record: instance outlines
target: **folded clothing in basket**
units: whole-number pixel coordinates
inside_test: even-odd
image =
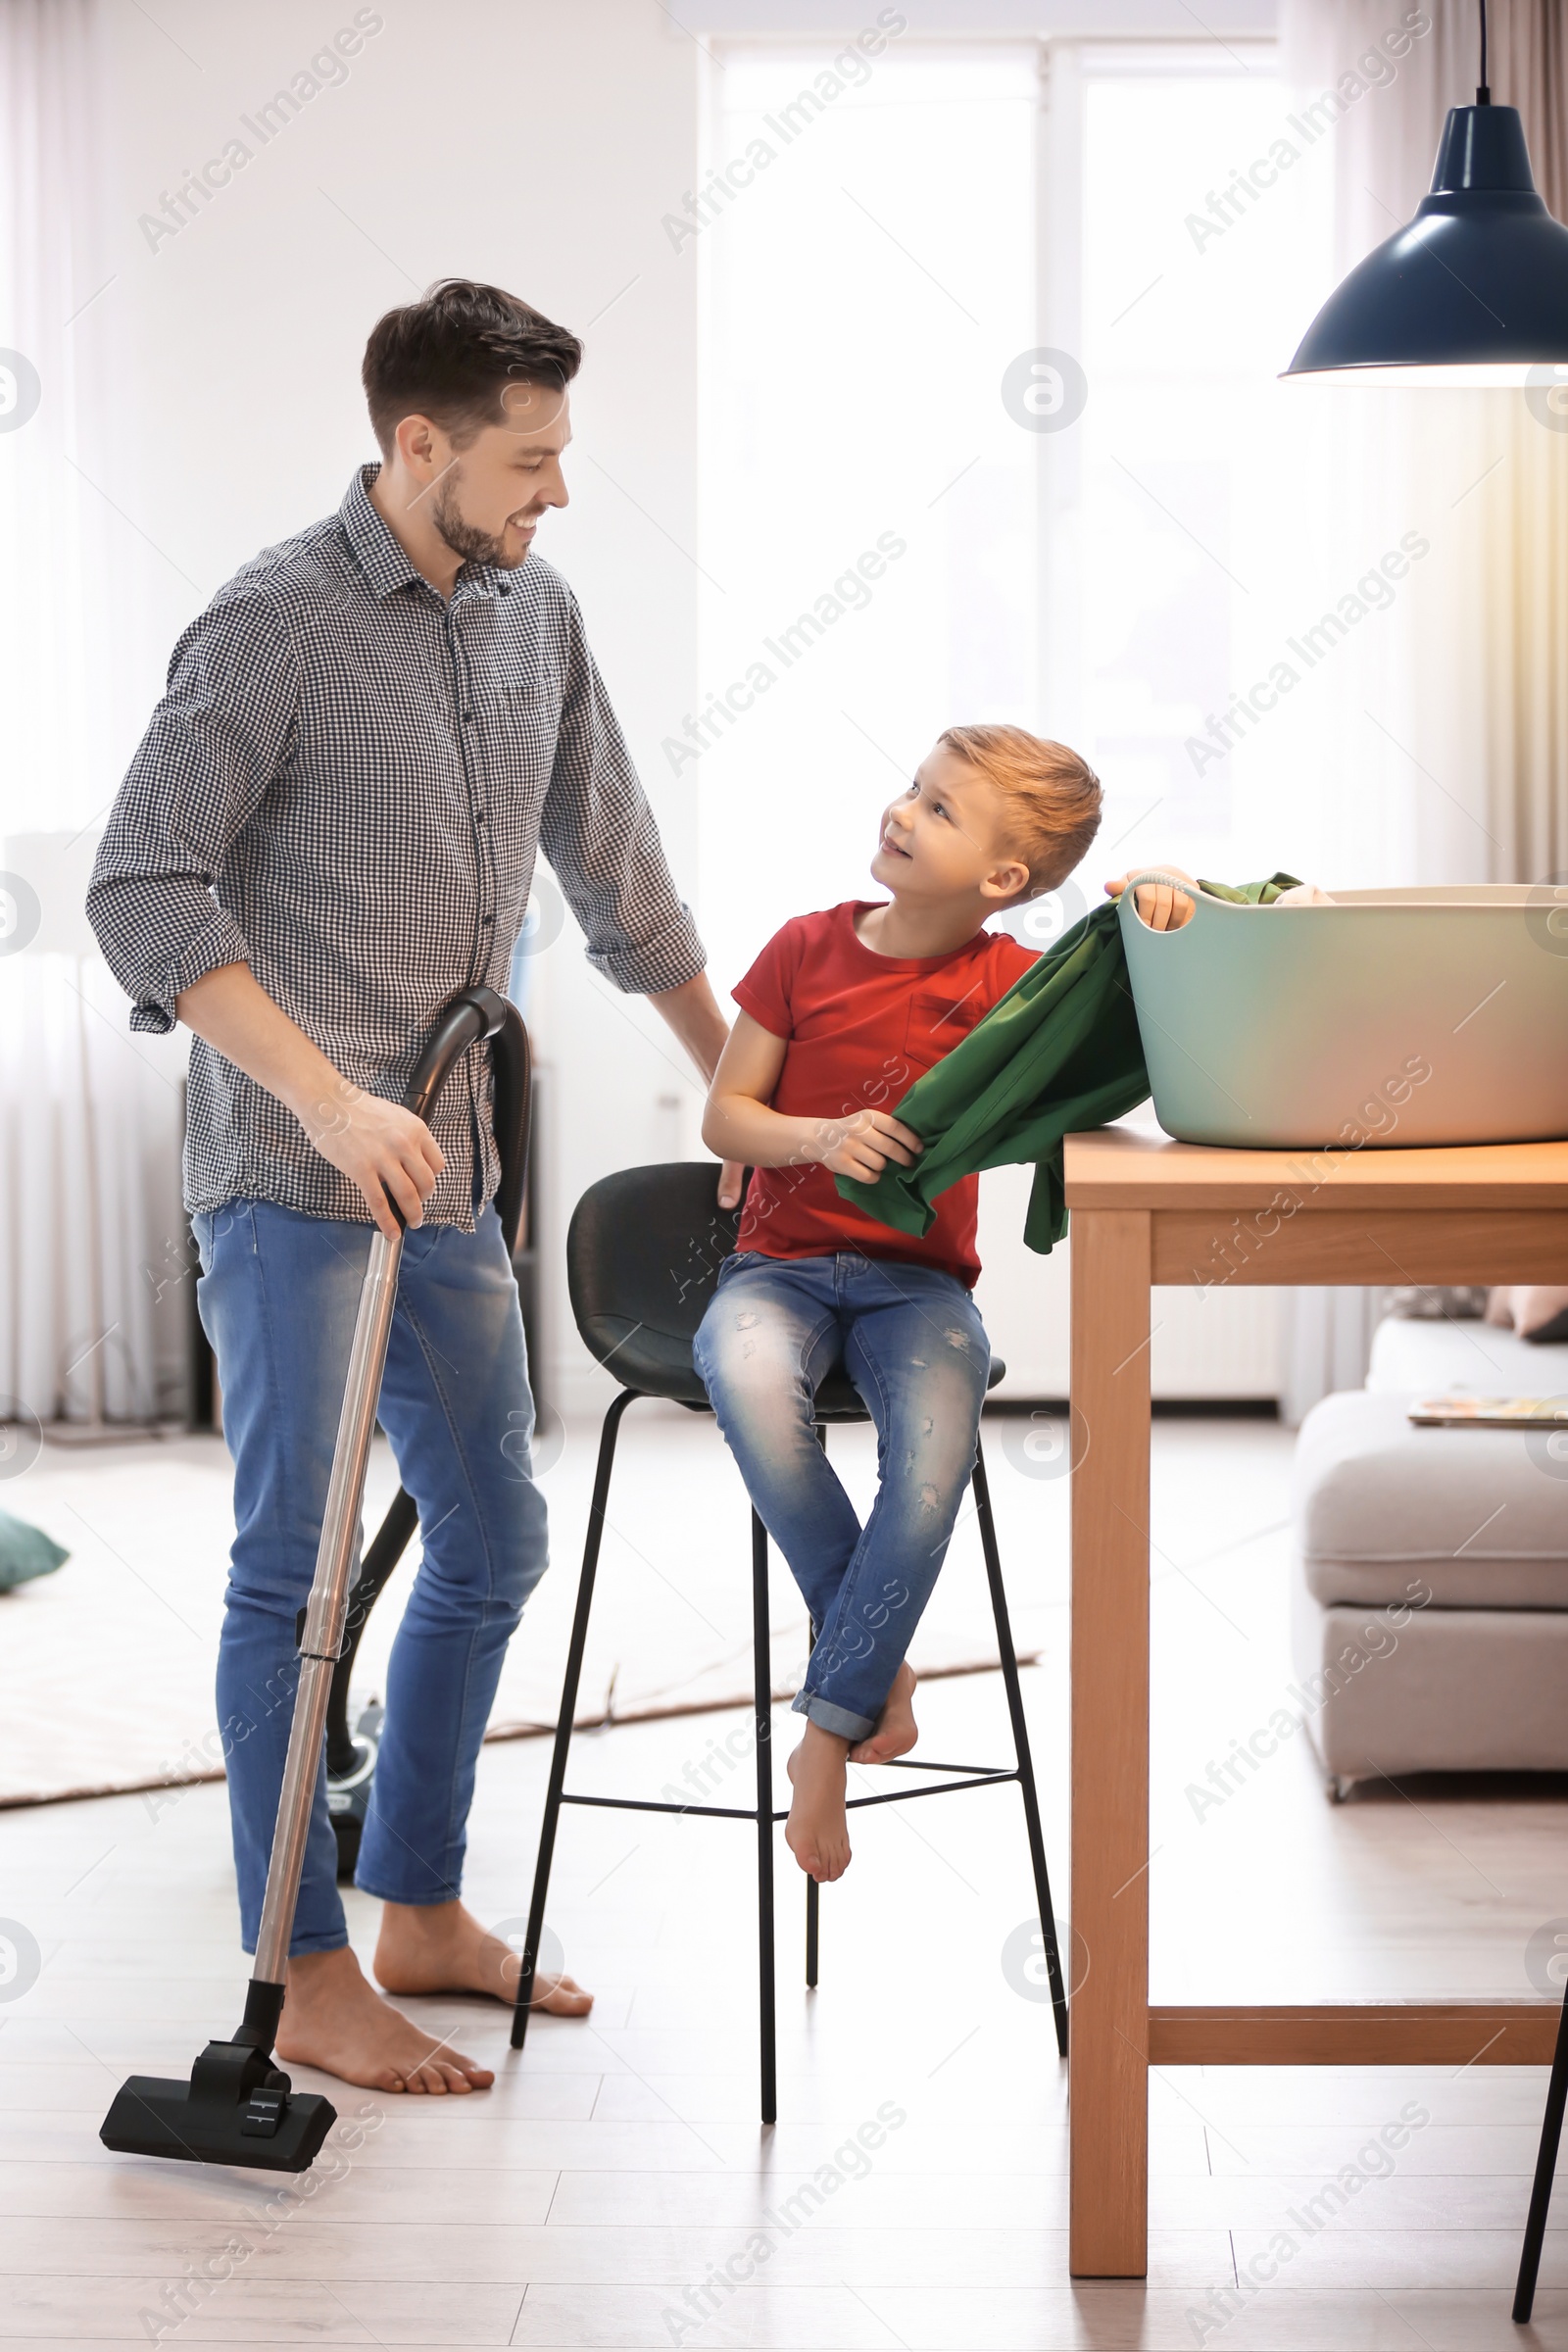
[[[998,1165],[1034,1161],[1037,1167],[1023,1236],[1030,1250],[1047,1254],[1067,1230],[1061,1145],[1066,1134],[1117,1119],[1146,1100],[1151,1091],[1122,947],[1116,901],[1091,911],[1034,963],[984,1018],[893,1106],[898,1118],[921,1137],[926,1149],[913,1167],[888,1166],[874,1184],[839,1175],[837,1193],[894,1230],[924,1236],[934,1221],[936,1197],[962,1177]],[[1200,879],[1203,892],[1241,904],[1267,905],[1302,886],[1292,876],[1280,873],[1238,889]]]

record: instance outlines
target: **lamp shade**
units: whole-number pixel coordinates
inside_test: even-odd
[[[1535,186],[1522,121],[1516,108],[1484,104],[1452,108],[1447,117],[1431,187],[1411,222],[1367,256],[1343,281],[1311,323],[1285,374],[1348,373],[1360,380],[1521,384],[1533,368],[1568,363],[1568,230],[1552,218]]]

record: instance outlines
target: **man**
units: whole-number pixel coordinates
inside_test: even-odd
[[[88,890],[88,913],[140,1030],[192,1029],[183,1186],[201,1257],[198,1307],[218,1356],[237,1517],[217,1680],[245,1943],[254,1950],[296,1679],[294,1623],[313,1574],[370,1225],[396,1236],[389,1192],[408,1223],[379,1413],[419,1518],[424,1551],[388,1667],[385,1727],[356,1883],[385,1902],[373,1971],[388,1992],[512,1991],[518,1961],[458,1899],[476,1758],[508,1640],[546,1562],[545,1507],[515,1445],[534,1426],[516,1292],[492,1197],[499,1179],[482,1043],[459,1059],[427,1125],[401,1105],[422,1035],[454,993],[480,982],[504,991],[542,845],[587,936],[589,959],[623,990],[649,995],[707,1077],[727,1036],[689,911],[679,900],[566,583],[529,552],[542,515],[567,503],[562,468],[580,342],[500,288],[451,279],[374,327],[362,373],[383,464],[357,469],[338,513],[246,564],[176,644],[167,689],[115,803]],[[322,1768],[293,1936],[279,2055],[386,2091],[467,2092],[494,2075],[425,2034],[370,1985],[348,1946]],[[566,1977],[541,1986],[542,2006],[580,2016],[592,2000]]]

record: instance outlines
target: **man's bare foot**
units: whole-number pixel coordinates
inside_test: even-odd
[[[851,1859],[845,1800],[847,1740],[808,1720],[805,1737],[786,1764],[795,1790],[786,1829],[786,1841],[803,1870],[822,1884],[840,1878]]]
[[[385,1902],[373,1968],[377,1981],[387,1991],[399,1994],[480,1993],[511,2004],[515,2000],[521,1956],[503,1939],[487,1932],[460,1901],[455,1900],[442,1904],[416,1907]],[[564,2016],[586,2016],[595,1998],[568,1976],[536,1976],[530,2007]]]
[[[850,1760],[861,1763],[887,1762],[906,1753],[916,1744],[918,1734],[912,1710],[916,1677],[906,1661],[901,1665],[873,1732],[849,1751]]]
[[[297,1956],[289,1960],[285,2005],[276,2044],[277,2057],[286,2062],[307,2064],[358,2085],[390,2092],[466,2093],[490,2086],[495,2074],[422,2031],[383,1999],[366,1979],[352,1950],[346,1948]]]

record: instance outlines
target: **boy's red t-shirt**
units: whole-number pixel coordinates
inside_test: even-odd
[[[983,932],[948,956],[899,959],[872,952],[857,937],[855,918],[875,903],[852,902],[791,919],[777,932],[732,993],[737,1004],[788,1048],[770,1106],[786,1115],[839,1119],[871,1108],[893,1111],[906,1092],[997,1004],[1037,957],[1007,935]],[[935,1221],[926,1236],[915,1238],[879,1223],[838,1195],[833,1174],[819,1162],[755,1170],[743,1206],[738,1248],[784,1259],[848,1250],[934,1266],[972,1287],[980,1270],[976,1248],[978,1177],[961,1178],[937,1198]]]

